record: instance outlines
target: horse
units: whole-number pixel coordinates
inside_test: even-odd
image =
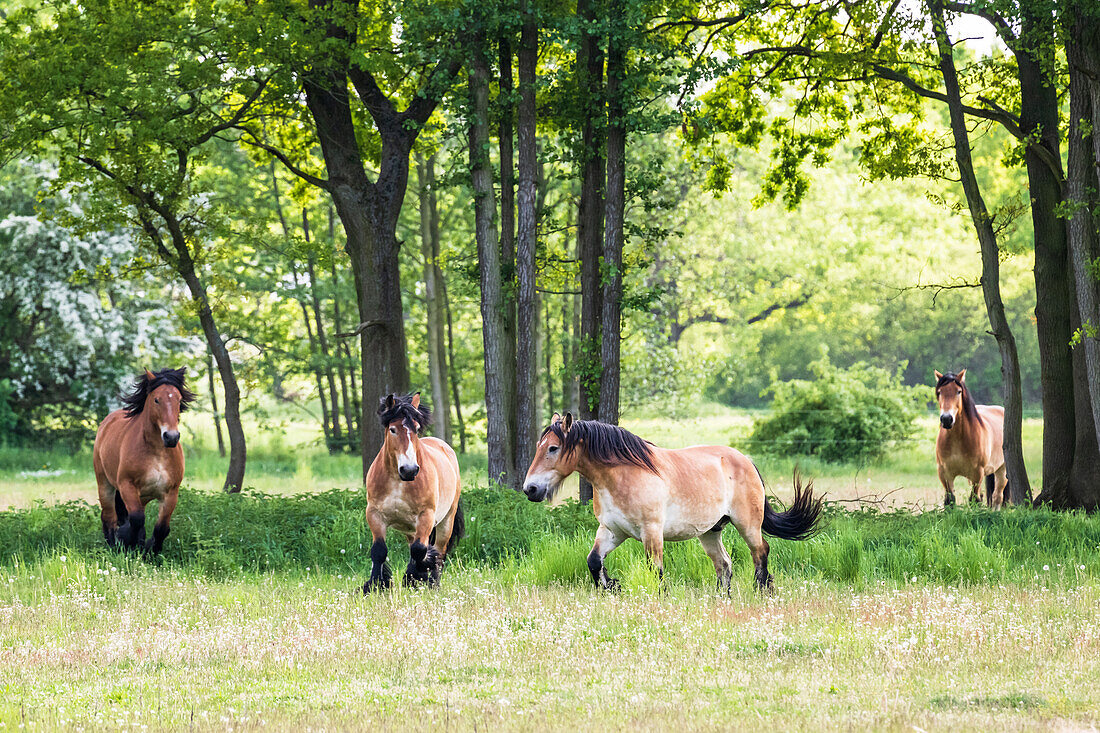
[[[956,374],[934,371],[936,380],[935,392],[940,411],[940,429],[936,440],[935,453],[938,475],[945,491],[944,506],[952,506],[955,502],[953,487],[955,477],[962,476],[970,482],[972,488],[971,501],[981,502],[979,486],[983,477],[986,481],[987,502],[994,508],[1002,507],[1004,490],[1007,484],[1003,447],[1004,407],[975,404],[965,383],[965,368]]]
[[[409,541],[410,558],[405,575],[406,585],[425,583],[431,587],[438,584],[442,567],[447,555],[464,533],[464,518],[461,500],[461,478],[456,454],[448,443],[433,437],[419,437],[422,430],[431,424],[431,412],[418,393],[405,396],[391,394],[381,400],[377,413],[385,433],[383,445],[369,468],[366,478],[367,498],[366,520],[373,539],[370,551],[372,566],[370,577],[363,587],[364,593],[390,587],[391,573],[387,560],[386,531],[391,527],[405,534]]]
[[[103,534],[108,545],[131,549],[145,542],[145,506],[155,498],[159,503],[159,510],[152,536],[144,548],[146,552],[159,553],[170,530],[169,522],[178,500],[178,490],[184,474],[184,453],[180,445],[179,416],[195,398],[185,384],[185,368],[146,372],[137,378],[130,392],[122,397],[124,407],[109,414],[98,427],[93,449],[93,466],[98,488]]]
[[[729,593],[733,566],[721,539],[723,526],[732,522],[750,549],[755,569],[755,585],[760,592],[773,590],[773,577],[768,570],[769,545],[762,534],[789,540],[805,540],[818,531],[823,500],[813,497],[810,484],[804,489],[796,472],[794,501],[790,509],[776,513],[765,498],[763,479],[755,464],[741,452],[726,446],[698,446],[680,449],[663,449],[619,427],[597,421],[574,420],[569,412],[562,418],[557,412],[543,431],[521,489],[532,503],[550,499],[568,476],[577,471],[593,485],[593,506],[599,525],[587,563],[594,582],[600,589],[619,590],[619,582],[609,576],[604,565],[607,555],[629,537],[641,542],[660,579],[663,579],[663,542],[698,538],[714,565],[718,589]]]

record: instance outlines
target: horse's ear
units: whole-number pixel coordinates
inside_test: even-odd
[[[562,418],[561,414],[555,411],[552,416],[550,423],[551,425],[560,422]]]
[[[934,370],[934,376],[937,381],[943,377],[942,373],[937,370]]]
[[[420,401],[420,392],[418,391],[412,396],[411,404],[414,409],[419,409]]]
[[[392,393],[387,396],[385,405],[387,409],[392,409],[395,404],[395,397]]]
[[[567,433],[570,429],[573,423],[573,417],[571,412],[567,412],[563,420],[563,430]]]
[[[965,377],[966,369],[964,368],[964,369],[960,370],[957,375],[958,379],[961,383],[965,381]]]
[[[155,376],[147,367],[145,370],[145,377],[148,382],[151,382],[155,380]]]

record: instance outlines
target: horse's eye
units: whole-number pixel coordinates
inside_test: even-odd
[[[159,404],[159,398],[155,398],[154,401],[157,404]]]
[[[392,427],[390,427],[389,430],[390,433],[396,435],[396,428]]]
[[[548,452],[552,454],[558,452],[559,448],[559,446],[554,445],[556,446],[551,446],[548,448]]]

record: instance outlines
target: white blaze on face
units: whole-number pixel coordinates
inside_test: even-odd
[[[409,428],[405,427],[408,441],[407,447],[405,451],[399,454],[398,459],[398,465],[399,469],[414,469],[418,467],[415,450],[414,437],[413,433]]]
[[[168,432],[168,426],[162,424],[162,425],[158,426],[160,427],[160,432],[162,440],[164,440],[167,432]]]

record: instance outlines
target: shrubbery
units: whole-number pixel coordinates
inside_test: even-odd
[[[753,450],[776,454],[796,454],[817,456],[828,462],[858,462],[880,457],[891,443],[912,437],[915,420],[929,399],[929,390],[923,386],[905,386],[901,380],[901,370],[895,374],[860,362],[847,369],[836,368],[824,360],[811,365],[815,380],[795,380],[773,383],[769,390],[774,396],[772,415],[756,421],[750,441]]]

